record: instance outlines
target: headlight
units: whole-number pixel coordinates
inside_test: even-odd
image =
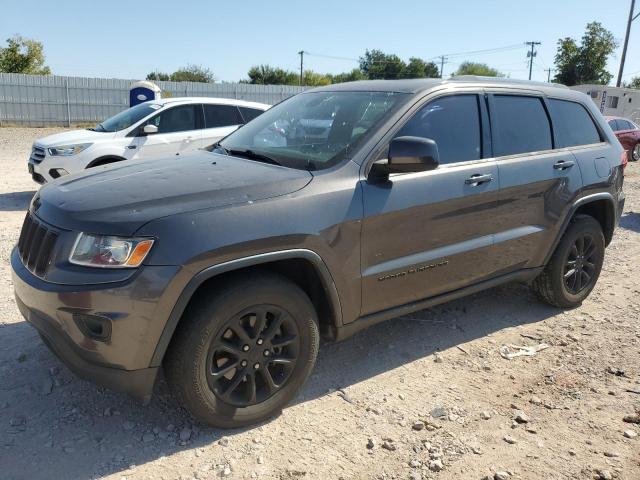
[[[64,145],[53,147],[48,148],[49,154],[52,156],[71,156],[79,153],[86,149],[93,144],[90,143],[85,143],[81,144]]]
[[[69,259],[70,263],[85,266],[108,268],[117,268],[138,267],[143,261],[152,247],[154,240],[147,238],[128,238],[80,233],[77,238],[70,255]]]

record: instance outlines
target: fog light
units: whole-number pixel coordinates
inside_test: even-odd
[[[73,319],[80,330],[85,336],[94,340],[105,342],[109,340],[111,336],[111,320],[108,318],[100,316],[87,314],[77,314],[73,314]]]
[[[68,173],[65,169],[61,168],[56,168],[58,169],[51,169],[49,172],[50,176],[55,179],[59,178],[61,176],[68,175]]]

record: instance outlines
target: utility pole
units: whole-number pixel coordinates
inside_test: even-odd
[[[621,86],[622,78],[626,56],[627,49],[630,33],[631,23],[640,16],[640,12],[634,16],[635,4],[635,0],[631,0],[631,2],[626,32],[621,59],[618,76],[616,84],[617,88]]]
[[[440,76],[441,80],[443,77],[443,70],[446,58],[446,56],[442,55],[440,57],[441,61]]]
[[[300,68],[299,85],[302,86],[303,84],[303,61],[304,53],[306,53],[302,50],[297,53],[300,55]]]
[[[531,45],[531,49],[528,53],[527,51],[527,56],[529,59],[529,80],[531,80],[532,76],[532,71],[533,59],[537,54],[535,51],[535,46],[541,44],[541,42],[531,41],[530,42],[526,42],[526,45]]]
[[[552,68],[547,68],[549,69],[545,69],[545,70],[547,73],[548,74],[547,83],[550,83],[550,75],[553,70]]]

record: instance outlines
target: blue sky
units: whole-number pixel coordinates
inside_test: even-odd
[[[451,56],[445,67],[446,76],[465,60],[486,62],[515,78],[527,78],[526,40],[542,41],[534,66],[534,79],[546,79],[545,68],[552,67],[558,38],[568,36],[580,38],[588,21],[598,20],[622,42],[629,8],[629,0],[539,0],[535,2],[450,0],[446,2],[410,0],[381,1],[377,0],[263,1],[191,1],[88,1],[4,0],[0,12],[0,40],[16,33],[43,41],[48,64],[54,74],[122,78],[144,78],[149,71],[157,70],[170,72],[189,63],[204,65],[214,72],[218,80],[235,81],[245,77],[251,65],[266,63],[293,70],[299,69],[299,50],[335,57],[357,58],[368,48],[397,54],[406,61],[411,55],[427,59],[443,54],[506,47],[514,47],[494,53]],[[305,67],[318,71],[336,73],[357,67],[356,61],[306,55]],[[625,73],[640,75],[640,22],[638,18],[632,27]],[[609,71],[617,76],[620,47],[609,63]]]

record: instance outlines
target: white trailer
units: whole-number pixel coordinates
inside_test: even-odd
[[[632,120],[635,124],[640,124],[640,90],[627,88],[614,87],[605,85],[587,84],[583,85],[577,85],[569,88],[580,91],[589,95],[596,104],[604,116],[614,116],[623,117]]]

